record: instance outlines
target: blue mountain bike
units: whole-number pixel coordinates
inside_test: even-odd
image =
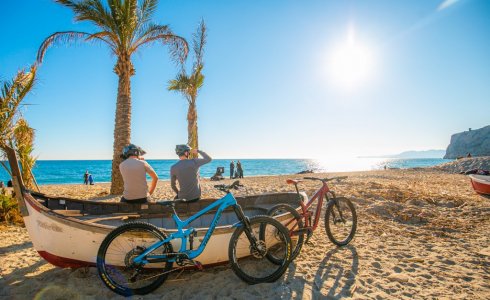
[[[278,221],[268,216],[256,216],[249,218],[245,216],[240,206],[230,191],[239,187],[240,183],[236,181],[230,185],[215,185],[217,189],[226,192],[225,196],[206,207],[184,221],[179,218],[175,210],[175,204],[186,200],[165,201],[157,202],[162,205],[171,207],[173,211],[172,218],[176,224],[177,232],[167,235],[151,224],[142,222],[134,222],[121,225],[108,234],[101,244],[97,258],[97,267],[99,275],[106,286],[117,294],[128,296],[136,294],[143,295],[153,291],[163,284],[170,272],[192,266],[202,269],[201,264],[195,260],[204,250],[224,210],[228,207],[232,207],[239,221],[231,226],[236,228],[230,239],[228,250],[229,260],[232,268],[236,275],[247,283],[252,284],[275,281],[283,275],[290,263],[291,243],[288,230]],[[193,238],[196,234],[196,230],[188,225],[213,209],[216,209],[214,217],[201,243],[197,248],[193,250]],[[171,240],[181,239],[180,251],[174,252]],[[173,268],[175,262],[179,267]]]

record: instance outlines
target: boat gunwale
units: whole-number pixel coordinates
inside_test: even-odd
[[[118,226],[106,225],[88,220],[83,220],[79,219],[75,216],[68,216],[57,212],[41,204],[34,196],[47,199],[58,200],[72,201],[80,203],[88,203],[98,205],[107,205],[107,202],[98,202],[87,200],[74,199],[59,197],[53,197],[40,193],[31,193],[28,191],[24,191],[24,198],[29,205],[38,212],[55,221],[61,222],[62,224],[82,230],[86,230],[95,233],[102,233],[107,234]],[[167,213],[149,213],[144,215],[139,212],[128,212],[129,213],[122,213],[118,216],[112,216],[121,218],[128,217],[134,217],[136,213],[138,213],[141,219],[151,217],[163,216]],[[216,226],[212,234],[221,234],[230,233],[235,230],[234,224],[229,224],[227,225]],[[286,193],[273,193],[257,195],[252,195],[243,197],[239,197],[240,199],[257,197],[270,195],[287,194],[293,194],[286,191]],[[157,227],[165,233],[177,232],[177,228],[167,228]],[[273,217],[277,220],[281,222],[288,218],[287,213]],[[198,233],[205,233],[209,227],[194,227]],[[216,199],[204,199],[203,203],[211,201],[216,201]],[[112,205],[117,205],[120,203],[109,203]],[[251,206],[246,206],[246,208],[254,208]],[[171,214],[172,213],[168,213],[170,218]],[[105,218],[101,218],[100,222]]]

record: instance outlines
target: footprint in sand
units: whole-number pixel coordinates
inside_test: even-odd
[[[381,264],[378,262],[372,262],[371,264],[374,268],[381,269]]]

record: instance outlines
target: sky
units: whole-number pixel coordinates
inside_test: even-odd
[[[241,0],[233,1],[213,0],[161,1],[152,20],[160,24],[168,24],[174,33],[190,40],[202,18],[208,27],[208,37],[204,57],[205,82],[197,101],[200,148],[215,158],[326,158],[393,154],[409,150],[446,149],[452,134],[490,125],[490,1],[482,0],[345,1]],[[118,78],[113,70],[116,59],[105,45],[92,44],[61,45],[48,49],[43,63],[39,68],[35,88],[26,98],[22,113],[36,131],[35,154],[41,159],[111,159]],[[147,158],[175,158],[174,146],[187,141],[187,103],[181,95],[167,90],[167,83],[177,75],[178,69],[172,61],[165,46],[155,45],[142,49],[132,57],[136,73],[132,78],[132,142],[148,151]],[[44,39],[54,32],[72,30],[94,32],[95,28],[89,23],[74,21],[71,10],[49,0],[28,0],[24,1],[0,1],[0,28],[4,28],[0,48],[0,80],[12,79],[18,70],[27,67],[35,61],[37,50]]]

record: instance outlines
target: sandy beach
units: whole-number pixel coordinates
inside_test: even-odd
[[[337,248],[329,242],[322,226],[317,229],[310,244],[304,246],[301,254],[290,266],[284,277],[274,283],[250,286],[241,281],[227,266],[208,268],[202,272],[186,271],[178,277],[174,273],[156,292],[135,299],[333,299],[341,298],[372,299],[490,299],[490,199],[477,195],[472,189],[468,178],[463,175],[443,173],[439,170],[393,170],[313,175],[320,177],[324,176],[347,175],[349,180],[333,185],[336,194],[351,197],[358,211],[358,227],[356,237],[348,247]],[[3,226],[0,231],[0,299],[117,299],[121,298],[107,289],[98,278],[96,269],[59,269],[45,262],[33,248],[25,228],[13,226]],[[108,196],[109,184],[98,184],[93,186],[73,185],[41,186],[42,192],[53,195],[104,201],[118,201]],[[242,181],[245,187],[235,194],[257,194],[269,192],[292,191],[293,187],[285,183],[285,178],[302,178],[303,175],[246,177]],[[173,194],[168,181],[159,181],[154,199],[172,198]],[[212,187],[216,182],[203,180],[203,197],[216,197],[221,194]],[[309,195],[319,184],[315,182],[305,182],[303,188]]]

